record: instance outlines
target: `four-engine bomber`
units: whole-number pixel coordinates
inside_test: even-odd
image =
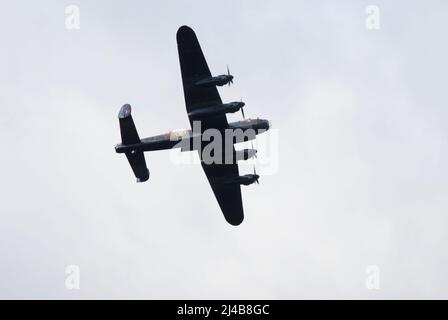
[[[228,67],[226,75],[212,76],[194,31],[186,26],[182,26],[177,33],[177,41],[186,109],[192,129],[173,131],[163,134],[141,139],[138,134],[131,114],[131,107],[128,103],[121,108],[118,116],[119,120],[122,142],[115,147],[116,152],[125,154],[138,182],[143,182],[149,180],[149,171],[147,167],[144,152],[179,148],[183,151],[198,151],[201,160],[201,164],[225,218],[231,225],[238,225],[243,221],[244,217],[240,185],[259,184],[259,177],[256,173],[255,168],[253,174],[240,175],[237,162],[256,157],[257,152],[254,148],[239,150],[235,150],[234,144],[255,139],[257,135],[269,130],[270,126],[269,121],[261,119],[245,119],[244,110],[244,101],[237,102],[223,103],[216,87],[233,83],[234,78],[231,74]],[[241,110],[244,120],[228,123],[226,114],[236,112]]]

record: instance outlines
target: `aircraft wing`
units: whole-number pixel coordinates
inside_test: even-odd
[[[231,164],[211,164],[209,165],[202,163],[202,166],[211,186],[217,200],[227,222],[233,225],[237,225],[241,224],[244,218],[244,214],[242,202],[241,189],[240,184],[223,184],[221,180],[231,177],[239,175],[237,163]]]
[[[184,92],[187,113],[197,109],[214,105],[223,104],[218,91],[215,86],[208,87],[196,86],[196,82],[212,76],[197,38],[193,30],[186,26],[182,26],[177,33],[177,40]],[[202,163],[202,166],[225,218],[231,225],[238,225],[243,221],[244,217],[241,192],[241,188],[239,184],[224,184],[223,181],[230,178],[239,176],[239,172],[237,162],[235,161],[231,164],[208,164]],[[222,132],[228,127],[228,122],[225,114],[223,114],[201,120],[201,133],[208,129],[216,129]],[[190,123],[193,129],[193,119],[189,117]],[[199,152],[202,160],[202,152],[204,145]]]
[[[180,62],[186,107],[188,113],[194,110],[209,106],[223,104],[216,86],[204,87],[196,86],[195,83],[206,78],[211,77],[211,74],[197,38],[193,30],[187,26],[181,26],[177,33],[177,39],[179,58]],[[222,114],[202,121],[202,131],[211,128],[221,129],[226,128],[228,124],[226,115]],[[190,116],[190,124],[192,124],[192,120]]]

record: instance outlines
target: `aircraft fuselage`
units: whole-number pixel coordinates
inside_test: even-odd
[[[171,149],[176,148],[184,148],[186,145],[191,147],[187,150],[181,150],[184,151],[189,151],[196,150],[195,145],[200,146],[203,137],[201,132],[195,132],[190,129],[185,130],[179,130],[173,131],[163,134],[141,139],[141,143],[131,144],[120,144],[116,145],[115,149],[117,153],[122,153],[140,151],[154,151]],[[223,139],[228,138],[233,140],[228,142],[234,144],[255,139],[256,135],[266,132],[270,128],[270,124],[268,120],[260,119],[248,119],[230,123],[223,134]],[[254,155],[252,151],[246,151],[247,154],[243,155],[245,157],[251,157]],[[241,134],[236,134],[238,129]],[[200,142],[195,144],[195,140]]]

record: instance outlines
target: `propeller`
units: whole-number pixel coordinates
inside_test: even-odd
[[[255,165],[254,166],[254,176],[257,178],[255,180],[258,185],[259,183],[259,179],[258,181],[259,176],[257,175]]]
[[[244,120],[245,118],[244,107],[245,106],[241,107],[241,110],[242,114]],[[242,97],[240,101],[242,102]]]
[[[256,151],[254,155],[254,158],[257,158],[257,150],[254,149],[254,145],[252,140],[251,142],[251,148]]]
[[[230,79],[228,83],[229,86],[229,88],[232,83],[233,85],[233,77],[231,77],[230,70],[229,71],[229,67],[227,64],[227,73]]]

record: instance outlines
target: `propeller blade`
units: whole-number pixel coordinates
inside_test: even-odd
[[[251,141],[251,147],[254,151],[255,150],[254,147],[253,141]],[[255,151],[254,157],[257,158],[257,152]]]
[[[241,109],[241,110],[243,118],[244,119],[245,119],[244,108],[243,106]]]
[[[230,78],[230,75],[231,77],[229,67],[227,64],[227,74]],[[232,83],[233,85],[233,81],[231,78],[228,83],[229,88]]]
[[[258,177],[255,176],[257,176],[256,171],[255,164],[254,166],[254,176],[256,177],[255,181],[258,185],[259,183]]]
[[[227,74],[230,80],[229,81],[229,86],[234,83],[233,81],[233,77],[230,72],[229,66],[227,64]]]

